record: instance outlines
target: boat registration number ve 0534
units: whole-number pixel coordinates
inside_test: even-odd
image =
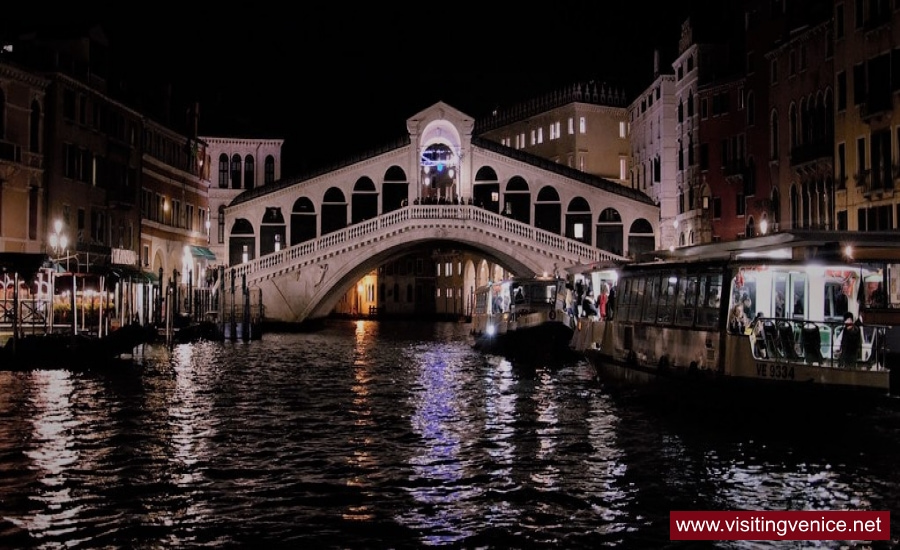
[[[779,379],[785,379],[794,380],[794,366],[783,364],[774,364],[756,363],[756,372],[758,377],[765,377]]]

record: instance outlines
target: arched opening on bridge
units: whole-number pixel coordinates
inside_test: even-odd
[[[260,225],[260,255],[263,256],[279,250],[285,247],[285,221],[280,207],[267,207]]]
[[[531,198],[528,185],[524,178],[520,176],[514,176],[507,184],[504,196],[504,214],[514,219],[523,223],[530,224],[531,220]]]
[[[404,170],[398,166],[394,165],[386,171],[382,188],[382,213],[387,213],[396,210],[409,203],[408,190],[409,192],[409,183],[408,178]]]
[[[453,202],[458,197],[458,181],[459,175],[458,158],[449,145],[442,143],[434,143],[424,150],[421,157],[422,179],[422,187],[420,195],[424,202],[435,201]]]
[[[342,191],[336,187],[331,187],[325,192],[322,203],[322,220],[321,235],[325,235],[342,229],[347,226],[347,204],[346,199]]]
[[[488,166],[484,166],[477,171],[473,185],[473,200],[475,205],[496,213],[500,213],[499,179],[494,169]]]
[[[590,230],[591,222],[591,211],[587,200],[582,197],[575,197],[569,203],[566,216],[566,237],[571,239],[580,241],[588,245],[592,244],[592,238]]]
[[[538,193],[535,204],[535,227],[554,233],[558,235],[561,233],[561,220],[562,214],[560,198],[556,189],[551,186],[544,186]]]
[[[304,242],[315,239],[317,223],[315,207],[312,201],[307,197],[300,197],[294,202],[291,214],[290,241],[291,246]]]
[[[655,237],[652,225],[648,220],[641,218],[634,221],[630,227],[628,239],[628,248],[627,252],[629,256],[634,257],[646,252],[650,252],[656,249]]]
[[[620,213],[615,208],[607,208],[602,211],[598,217],[596,230],[597,234],[597,247],[602,250],[606,250],[615,254],[622,255],[623,251],[624,237],[624,229]]]
[[[368,177],[365,176],[358,179],[354,185],[351,198],[351,223],[354,224],[377,217],[378,199],[377,191],[374,182]]]
[[[230,234],[229,245],[229,265],[234,265],[254,259],[256,255],[255,233],[251,222],[244,218],[239,218],[234,221]]]

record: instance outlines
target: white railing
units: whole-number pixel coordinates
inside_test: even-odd
[[[298,244],[234,266],[226,270],[226,278],[246,275],[248,281],[259,279],[278,271],[286,271],[314,263],[325,254],[332,256],[344,249],[355,248],[366,241],[382,236],[385,232],[395,231],[420,220],[449,221],[464,221],[473,228],[488,229],[499,236],[517,237],[511,241],[530,248],[557,252],[570,257],[573,263],[590,263],[602,260],[609,261],[622,260],[626,258],[495,213],[473,205],[410,205],[369,220],[364,221],[315,239]]]

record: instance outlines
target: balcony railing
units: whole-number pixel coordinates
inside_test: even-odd
[[[2,160],[20,163],[22,159],[21,156],[21,147],[17,144],[5,141],[0,141],[0,160]]]
[[[795,166],[815,161],[824,158],[832,158],[834,155],[834,142],[833,137],[826,136],[807,143],[797,145],[791,148],[791,166]]]

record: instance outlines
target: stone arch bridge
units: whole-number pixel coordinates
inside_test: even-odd
[[[468,247],[494,259],[515,273],[523,276],[561,272],[568,266],[623,258],[575,240],[546,231],[472,205],[411,205],[316,239],[270,253],[226,269],[224,288],[248,286],[251,290],[259,290],[263,300],[266,320],[297,323],[327,316],[341,297],[367,272],[421,244],[447,242],[456,247]]]

